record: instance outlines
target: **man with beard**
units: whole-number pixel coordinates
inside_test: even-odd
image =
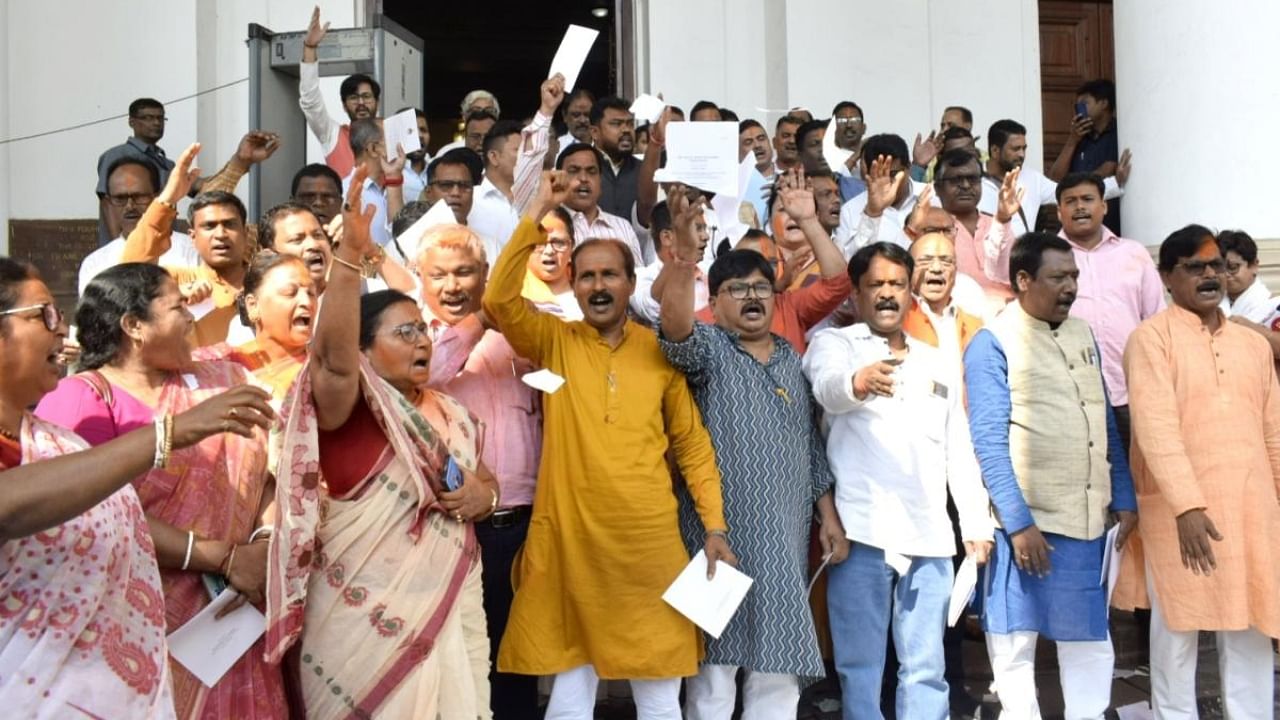
[[[1024,206],[1011,220],[1014,238],[1035,228],[1036,216],[1027,212],[1026,207],[1037,213],[1041,206],[1057,204],[1056,183],[1035,169],[1024,166],[1027,151],[1026,128],[1015,120],[1004,119],[993,123],[988,132],[989,156],[986,160],[980,211],[990,214],[996,213],[996,200],[1006,173],[1019,169],[1017,187],[1025,194]],[[1119,198],[1123,193],[1122,188],[1131,170],[1127,152],[1117,167],[1115,175],[1104,179],[1104,199]]]
[[[953,386],[960,387],[963,374],[962,363],[963,351],[983,324],[981,317],[966,312],[952,297],[958,277],[954,244],[949,236],[937,231],[920,236],[913,242],[909,251],[915,265],[911,282],[913,296],[910,307],[903,318],[903,331],[914,338],[940,350],[953,374]]]
[[[544,174],[539,194],[498,261],[484,296],[484,310],[519,355],[568,380],[544,399],[546,425],[529,534],[514,574],[517,588],[498,660],[499,671],[555,676],[546,718],[591,718],[599,679],[629,679],[639,717],[679,719],[680,678],[696,673],[700,647],[699,632],[693,623],[657,598],[689,562],[676,520],[677,505],[666,457],[669,448],[702,520],[709,576],[718,561],[737,563],[729,547],[714,452],[683,375],[666,363],[654,333],[627,319],[627,302],[635,287],[634,258],[626,245],[615,239],[581,240],[572,254],[573,286],[585,320],[569,323],[536,310],[520,295],[529,253],[548,239],[536,222],[558,205],[568,202],[572,184],[564,172]],[[592,155],[573,151],[566,158],[576,167]]]
[[[796,130],[808,120],[789,114],[782,117],[776,122],[773,143],[776,158],[775,165],[775,174],[784,173],[800,165],[799,151],[796,140]]]
[[[982,175],[977,155],[969,151],[957,149],[943,152],[936,166],[933,186],[944,210],[955,218],[955,243],[959,272],[978,282],[986,293],[991,313],[998,312],[1013,296],[1007,271],[1014,237],[1009,223],[1021,207],[1022,196],[1016,186],[1019,170],[1014,170],[1005,175],[997,200],[997,211],[995,217],[981,212],[978,207],[982,193]]]
[[[652,263],[657,257],[651,243],[642,249],[629,220],[606,211],[600,207],[602,167],[606,164],[603,153],[587,144],[573,144],[562,151],[556,162],[556,169],[563,171],[568,178],[570,187],[564,202],[573,222],[573,235],[579,245],[594,239],[618,239],[631,250],[635,264],[642,266]]]
[[[774,152],[767,133],[763,126],[757,121],[753,119],[746,119],[739,123],[740,161],[749,153],[753,154],[756,170],[766,178],[773,178],[775,171],[773,160]]]
[[[633,155],[635,120],[629,109],[629,103],[619,97],[605,97],[597,101],[591,110],[591,132],[593,144],[608,161],[601,169],[600,182],[601,188],[599,204],[602,210],[623,218],[631,217],[637,194],[637,182],[640,163]]]
[[[541,443],[541,408],[536,392],[519,378],[535,368],[517,355],[500,333],[488,327],[480,307],[487,273],[484,244],[475,233],[460,225],[443,225],[430,228],[418,243],[416,266],[422,285],[420,301],[432,344],[429,387],[458,399],[476,415],[482,428],[482,462],[497,478],[501,503],[491,515],[475,524],[483,568],[484,606],[491,649],[490,662],[494,662],[506,627],[512,598],[511,573],[513,561],[528,532]],[[537,678],[491,671],[491,706],[495,720],[537,717]],[[483,506],[487,507],[487,493],[481,486],[463,485],[462,491],[484,494]]]
[[[1159,271],[1174,305],[1144,322],[1132,335],[1124,356],[1134,420],[1133,465],[1142,520],[1130,551],[1124,554],[1114,604],[1119,608],[1151,607],[1151,703],[1158,718],[1196,718],[1197,709],[1196,672],[1200,631],[1215,632],[1223,703],[1226,718],[1274,718],[1274,659],[1271,639],[1280,635],[1280,513],[1277,509],[1277,484],[1280,479],[1280,395],[1269,347],[1261,336],[1225,319],[1220,307],[1226,263],[1209,229],[1193,224],[1171,234],[1159,248]]]
[[[743,717],[752,718],[786,715],[783,709],[796,707],[801,685],[825,676],[807,592],[807,560],[810,520],[816,513],[821,519],[819,539],[832,564],[840,564],[848,554],[848,544],[832,501],[832,478],[808,383],[802,372],[799,354],[782,338],[770,333],[774,306],[773,269],[758,252],[733,250],[716,260],[709,270],[715,325],[695,322],[692,311],[698,282],[694,259],[702,256],[699,206],[678,188],[669,196],[676,211],[676,246],[668,263],[669,275],[661,299],[661,346],[668,360],[685,375],[716,448],[717,463],[723,478],[725,515],[735,529],[742,571],[754,579],[752,590],[718,638],[707,640],[707,653],[697,675],[687,681],[685,716],[691,720],[728,720],[734,712],[737,669],[744,668]],[[694,552],[701,543],[701,526],[688,493],[680,492],[681,527],[687,547]]]
[[[78,274],[78,289],[81,295],[90,281],[99,273],[121,262],[127,236],[133,231],[156,195],[159,181],[159,174],[154,164],[132,157],[120,157],[107,170],[106,200],[109,226],[121,228],[121,235],[86,256],[81,263]],[[187,234],[173,231],[170,238],[170,247],[159,258],[160,264],[170,266],[196,266],[199,262],[199,255]]]
[[[1035,647],[1039,636],[1056,641],[1066,718],[1102,718],[1110,701],[1114,655],[1108,632],[1107,586],[1101,581],[1109,512],[1119,524],[1116,547],[1121,548],[1136,524],[1136,501],[1126,458],[1106,395],[1095,339],[1086,322],[1069,316],[1077,291],[1078,268],[1068,241],[1046,233],[1027,233],[1013,245],[1008,269],[1017,289],[1017,298],[973,338],[963,357],[973,443],[999,523],[995,547],[984,583],[983,623],[996,686],[1004,715],[1019,718],[1040,717],[1035,684]]]
[[[196,319],[194,327],[194,345],[199,348],[226,340],[229,324],[237,312],[236,299],[241,290],[249,259],[245,206],[234,194],[223,191],[201,193],[192,202],[188,211],[193,243],[201,260],[195,266],[164,266],[181,288],[203,285],[209,289],[208,301],[212,308]],[[172,224],[177,214],[176,203],[186,195],[198,172],[193,165],[200,146],[194,143],[181,154],[166,185],[151,203],[126,240],[120,262],[157,262],[169,250]]]
[[[966,553],[981,565],[990,550],[991,530],[987,499],[974,457],[961,392],[942,353],[902,332],[903,313],[909,306],[913,261],[904,249],[892,243],[873,243],[857,251],[848,267],[861,322],[848,327],[822,330],[814,336],[803,366],[831,426],[825,449],[836,478],[835,503],[851,546],[848,561],[828,569],[828,603],[837,672],[841,681],[843,717],[849,720],[879,716],[887,637],[891,632],[900,665],[896,707],[898,717],[940,720],[949,717],[948,685],[944,676],[943,633],[953,577],[954,531],[946,510],[948,494],[956,500]]]
[[[1130,413],[1126,380],[1123,370],[1123,356],[1132,332],[1144,321],[1165,308],[1164,289],[1150,254],[1140,242],[1115,236],[1102,222],[1107,206],[1103,198],[1103,182],[1094,174],[1072,173],[1056,185],[1056,200],[1061,229],[1058,235],[1070,243],[1079,273],[1077,295],[1070,314],[1089,323],[1099,345],[1107,393],[1118,425],[1124,453],[1130,448]]]
[[[925,185],[909,179],[905,175],[909,160],[906,143],[899,135],[879,134],[866,139],[862,144],[861,171],[868,189],[842,204],[835,239],[847,258],[865,245],[875,242],[890,242],[905,248],[910,244],[903,232],[904,221],[912,212]]]
[[[592,138],[590,115],[595,102],[595,97],[589,89],[579,86],[570,93],[561,104],[561,118],[566,127],[566,133],[558,138],[558,147],[562,150],[575,143],[591,144]]]
[[[436,157],[428,166],[428,183],[423,199],[429,207],[443,198],[452,211],[458,224],[466,225],[473,207],[475,186],[480,183],[482,175],[482,165],[478,155],[465,148],[456,148]],[[413,248],[405,248],[412,254]]]
[[[357,160],[350,143],[351,127],[331,117],[320,89],[320,78],[317,49],[329,29],[329,23],[320,24],[320,13],[318,5],[313,11],[303,43],[302,61],[299,65],[299,105],[310,129],[320,143],[327,164],[344,178],[351,173]],[[371,77],[362,73],[356,73],[344,79],[340,87],[339,96],[350,121],[377,118],[381,91],[379,83]]]
[[[421,149],[406,154],[407,161],[403,174],[405,181],[403,192],[405,203],[418,200],[425,189],[427,180],[426,175],[427,167],[432,159],[427,150],[430,139],[430,133],[426,114],[421,109],[413,108],[416,118],[417,130]],[[410,108],[404,108],[400,112]]]

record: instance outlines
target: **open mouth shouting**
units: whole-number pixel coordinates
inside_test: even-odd
[[[609,314],[613,309],[615,300],[612,294],[606,291],[599,291],[592,293],[587,299],[588,311],[594,315],[603,316]]]
[[[757,299],[749,299],[743,305],[740,314],[743,319],[748,321],[755,322],[763,321],[765,317],[765,309],[763,303]]]
[[[1218,302],[1221,300],[1222,289],[1220,281],[1213,279],[1201,281],[1196,287],[1197,296],[1207,301]]]

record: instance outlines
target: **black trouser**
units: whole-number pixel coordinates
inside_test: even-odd
[[[483,565],[483,600],[491,649],[490,656],[491,707],[495,720],[523,720],[538,718],[537,677],[497,672],[497,654],[507,623],[513,596],[511,573],[513,562],[527,535],[529,527],[529,513],[526,507],[509,516],[500,515],[475,524],[477,539],[480,545]]]
[[[1123,449],[1127,458],[1129,457],[1131,442],[1131,427],[1129,405],[1112,406],[1112,408],[1118,431],[1121,438]]]

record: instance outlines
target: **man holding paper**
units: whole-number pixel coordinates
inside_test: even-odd
[[[800,356],[786,340],[769,332],[774,308],[773,269],[763,256],[751,250],[734,250],[716,260],[708,272],[716,325],[695,322],[693,313],[698,259],[701,255],[700,202],[691,202],[680,185],[667,197],[675,211],[675,246],[664,270],[667,276],[661,299],[661,346],[668,360],[685,374],[714,444],[722,478],[726,518],[733,518],[742,570],[755,583],[722,633],[707,642],[707,654],[697,676],[687,680],[685,716],[691,720],[728,720],[733,714],[736,690],[734,679],[739,668],[744,668],[743,719],[794,717],[801,685],[821,679],[825,673],[808,598],[806,573],[810,523],[816,509],[821,519],[820,541],[832,564],[842,563],[849,549],[832,497],[832,480],[809,386],[801,369]],[[681,527],[691,553],[701,544],[701,527],[688,494],[681,492]]]
[[[953,383],[954,372],[940,351],[903,333],[902,319],[909,306],[913,259],[900,246],[884,242],[867,245],[853,256],[848,270],[861,323],[817,332],[804,358],[804,370],[831,425],[826,452],[836,477],[836,507],[852,547],[847,561],[829,570],[828,603],[836,666],[843,692],[843,717],[847,720],[879,718],[886,640],[891,630],[900,664],[896,717],[918,720],[943,720],[950,717],[948,684],[944,675],[943,635],[953,579],[954,532],[947,510],[948,492],[956,502],[966,554],[982,565],[990,549],[992,525],[985,492],[972,447],[960,388]]]
[[[1159,250],[1159,271],[1174,304],[1140,324],[1130,337],[1124,357],[1133,423],[1132,459],[1142,521],[1122,560],[1115,607],[1151,607],[1151,682],[1155,717],[1165,719],[1196,718],[1196,677],[1199,631],[1215,632],[1221,672],[1221,691],[1226,718],[1273,718],[1274,680],[1272,642],[1280,633],[1280,512],[1277,506],[1277,481],[1280,477],[1280,394],[1267,341],[1247,328],[1226,320],[1218,305],[1224,291],[1225,263],[1209,229],[1193,224],[1171,234]]]
[[[484,309],[519,355],[566,379],[562,388],[544,398],[546,426],[529,535],[513,574],[516,594],[498,658],[499,671],[556,676],[546,719],[592,718],[598,679],[630,679],[639,718],[680,718],[679,679],[697,672],[701,635],[691,622],[659,599],[689,562],[676,522],[677,504],[664,454],[671,448],[706,533],[704,547],[711,575],[716,561],[737,562],[728,545],[717,470],[712,446],[683,376],[665,361],[654,333],[627,320],[627,299],[634,290],[634,263],[627,247],[617,240],[584,240],[572,256],[573,287],[586,319],[569,323],[537,310],[520,296],[528,257],[535,246],[548,242],[538,222],[571,191],[564,173],[546,173],[536,199],[497,262],[484,297]]]
[[[1068,316],[1077,291],[1078,271],[1069,242],[1048,233],[1027,233],[1013,244],[1008,269],[1018,297],[972,338],[963,359],[973,442],[1000,526],[985,583],[984,621],[989,655],[1004,715],[1013,718],[1039,718],[1035,684],[1035,646],[1041,635],[1056,642],[1067,718],[1102,718],[1110,700],[1114,655],[1108,632],[1106,588],[1101,580],[1108,519],[1113,512],[1119,524],[1116,546],[1121,547],[1136,523],[1136,503],[1128,464],[1106,396],[1096,341],[1086,321]]]

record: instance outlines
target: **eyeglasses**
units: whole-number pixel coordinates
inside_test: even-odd
[[[1234,276],[1245,266],[1245,263],[1235,262],[1226,262],[1225,269],[1227,273]]]
[[[428,184],[438,190],[445,193],[468,190],[472,189],[472,184],[468,181],[438,180],[433,180]]]
[[[535,246],[535,252],[541,252],[545,247],[550,246],[552,250],[558,253],[570,249],[571,245],[570,241],[563,239],[550,239],[545,243],[541,243]]]
[[[113,206],[122,208],[132,204],[138,207],[145,207],[149,205],[155,197],[155,193],[133,193],[131,194],[107,195],[107,199]]]
[[[837,126],[850,125],[860,125],[863,123],[863,119],[858,117],[838,117],[834,119]]]
[[[345,99],[346,102],[364,103],[365,104],[376,102],[377,97],[371,93],[366,92],[362,93],[348,95]]]
[[[50,332],[57,332],[63,321],[63,313],[57,306],[52,303],[41,304],[15,308],[0,312],[0,316],[6,316],[18,313],[36,310],[41,310],[43,323]]]
[[[716,292],[718,294],[727,292],[731,298],[738,300],[746,299],[751,295],[758,299],[766,299],[773,296],[774,288],[772,284],[766,281],[759,281],[754,283],[736,282],[727,283]]]
[[[950,268],[954,267],[956,263],[956,259],[951,256],[922,256],[916,260],[916,264],[922,267],[931,267],[935,262],[939,264],[944,268]]]
[[[956,187],[967,186],[974,186],[981,183],[981,174],[967,174],[963,175],[958,175],[935,179],[937,183],[948,183]]]
[[[420,338],[429,338],[429,326],[424,322],[419,322],[415,323],[405,323],[394,327],[390,330],[390,334],[404,342],[409,344],[413,344]]]
[[[1207,268],[1212,268],[1216,274],[1222,274],[1227,268],[1226,261],[1220,258],[1210,261],[1197,261],[1179,262],[1174,266],[1183,268],[1189,274],[1195,276],[1203,276]]]
[[[921,235],[936,233],[949,237],[954,237],[956,230],[954,225],[949,225],[947,226],[926,226],[919,231]]]

